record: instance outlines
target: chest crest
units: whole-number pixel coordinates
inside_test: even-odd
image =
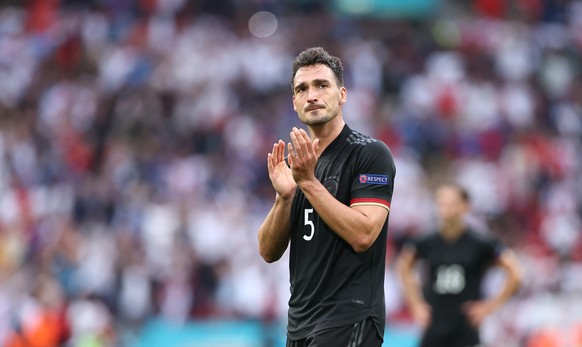
[[[338,188],[339,177],[337,176],[330,176],[324,179],[323,183],[324,187],[333,195],[335,196],[337,192]]]

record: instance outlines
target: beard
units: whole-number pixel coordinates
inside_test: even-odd
[[[337,117],[337,113],[324,112],[324,110],[315,110],[304,113],[300,120],[304,124],[310,126],[316,126],[323,125]]]

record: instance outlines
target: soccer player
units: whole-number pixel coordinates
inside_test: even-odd
[[[438,188],[436,192],[437,213],[440,219],[440,226],[437,232],[429,234],[403,247],[397,260],[397,268],[402,281],[405,298],[414,319],[424,328],[420,347],[480,347],[479,326],[486,317],[506,302],[517,289],[520,281],[520,271],[516,257],[510,249],[503,246],[499,241],[472,230],[466,223],[466,215],[469,211],[470,201],[467,191],[459,185],[447,184]],[[493,298],[482,298],[480,289],[482,280],[488,268],[495,264],[506,270],[505,283]],[[422,292],[414,272],[417,259],[425,265]]]
[[[381,347],[385,323],[384,282],[387,226],[395,174],[395,166],[390,150],[383,142],[350,129],[343,120],[342,107],[347,101],[347,91],[343,83],[343,68],[340,60],[319,47],[306,49],[298,55],[292,65],[293,106],[301,122],[307,126],[309,132],[293,127],[287,147],[281,139],[276,143],[267,157],[269,177],[276,192],[275,202],[258,231],[260,255],[269,263],[279,260],[290,244],[290,297],[288,314],[287,347],[320,346],[338,347],[342,346]]]

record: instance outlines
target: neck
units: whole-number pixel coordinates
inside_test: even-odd
[[[312,139],[319,138],[319,144],[318,157],[325,149],[341,132],[345,124],[345,123],[341,117],[336,117],[335,119],[328,123],[316,126],[309,126],[310,135]]]
[[[445,239],[450,240],[454,240],[461,236],[465,229],[465,225],[462,221],[458,220],[460,221],[452,221],[443,223],[440,230],[441,234]]]

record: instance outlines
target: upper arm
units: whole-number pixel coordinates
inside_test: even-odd
[[[357,210],[368,218],[369,224],[376,230],[380,230],[383,226],[388,216],[388,210],[385,206],[372,204],[363,204],[359,205],[355,205],[351,207]]]
[[[389,212],[390,210],[393,191],[394,187],[395,169],[394,161],[389,149],[385,144],[380,141],[376,141],[362,146],[354,167],[354,176],[351,185],[351,198],[348,204],[353,207],[366,205],[377,206],[384,208]]]
[[[398,270],[402,273],[412,269],[415,264],[417,260],[416,250],[414,246],[409,244],[407,244],[402,247],[397,260],[397,266]]]
[[[513,251],[509,248],[505,248],[499,255],[496,260],[496,265],[500,267],[513,274],[519,278],[520,276],[520,268],[519,263],[517,257]]]

